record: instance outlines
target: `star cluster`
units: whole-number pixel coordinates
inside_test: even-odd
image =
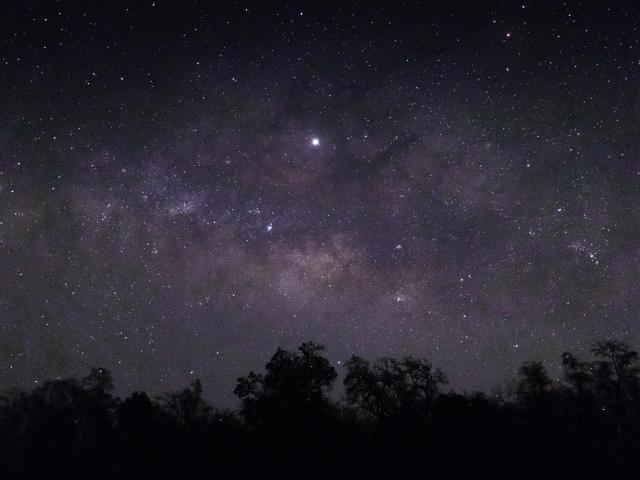
[[[447,372],[455,388],[488,388],[508,378],[522,361],[539,357],[552,366],[563,350],[581,351],[597,338],[617,337],[633,344],[639,338],[640,199],[638,154],[640,111],[640,7],[634,2],[290,2],[159,2],[4,2],[0,30],[0,385],[23,385],[85,371],[90,364],[110,368],[121,388],[158,391],[183,385],[191,377],[202,378],[212,398],[229,403],[235,377],[261,366],[277,346],[290,347],[310,339],[327,345],[329,358],[340,363],[353,353],[368,357],[411,354],[428,358]]]

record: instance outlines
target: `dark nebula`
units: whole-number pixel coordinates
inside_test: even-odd
[[[640,3],[583,1],[309,2],[192,1],[78,2],[8,0],[0,8],[0,384],[31,386],[48,378],[84,374],[92,364],[111,369],[119,389],[171,390],[200,377],[211,400],[230,404],[235,378],[263,365],[278,345],[291,349],[307,339],[324,344],[336,368],[350,356],[411,355],[428,358],[447,373],[455,389],[488,389],[511,377],[524,360],[541,358],[556,377],[561,351],[587,351],[594,339],[613,337],[638,345],[640,304]]]

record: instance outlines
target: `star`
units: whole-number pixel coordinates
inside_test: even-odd
[[[316,147],[319,146],[320,142],[320,141],[317,137],[313,137],[311,141],[312,146]]]

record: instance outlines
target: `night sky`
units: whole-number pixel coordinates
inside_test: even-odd
[[[293,348],[307,339],[325,344],[336,368],[350,356],[413,355],[427,358],[447,372],[453,388],[486,390],[509,379],[524,360],[543,359],[555,377],[561,352],[587,353],[592,340],[615,337],[636,347],[640,336],[640,6],[636,1],[544,1],[340,2],[168,1],[102,2],[3,0],[0,6],[0,386],[33,386],[49,378],[84,374],[92,364],[110,368],[121,392],[144,388],[154,393],[182,387],[195,378],[202,379],[207,396],[220,404],[232,403],[235,378],[262,367],[278,346]]]

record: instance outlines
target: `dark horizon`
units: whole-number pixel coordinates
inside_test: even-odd
[[[93,368],[83,377],[48,381],[30,391],[10,390],[0,393],[0,474],[12,478],[77,478],[110,479],[211,477],[229,479],[262,478],[431,478],[445,475],[449,478],[541,478],[636,478],[635,460],[640,449],[640,364],[638,352],[619,340],[594,342],[588,360],[566,351],[562,356],[562,379],[554,381],[540,361],[524,362],[509,385],[492,393],[447,391],[448,376],[426,359],[382,357],[371,361],[354,355],[345,364],[346,374],[341,380],[344,396],[338,403],[329,396],[339,379],[336,370],[324,355],[325,347],[308,341],[292,351],[278,349],[262,369],[238,378],[233,392],[242,402],[233,410],[219,408],[205,400],[201,381],[195,380],[185,387],[153,398],[140,390],[124,398],[114,395],[113,377],[107,369]]]

